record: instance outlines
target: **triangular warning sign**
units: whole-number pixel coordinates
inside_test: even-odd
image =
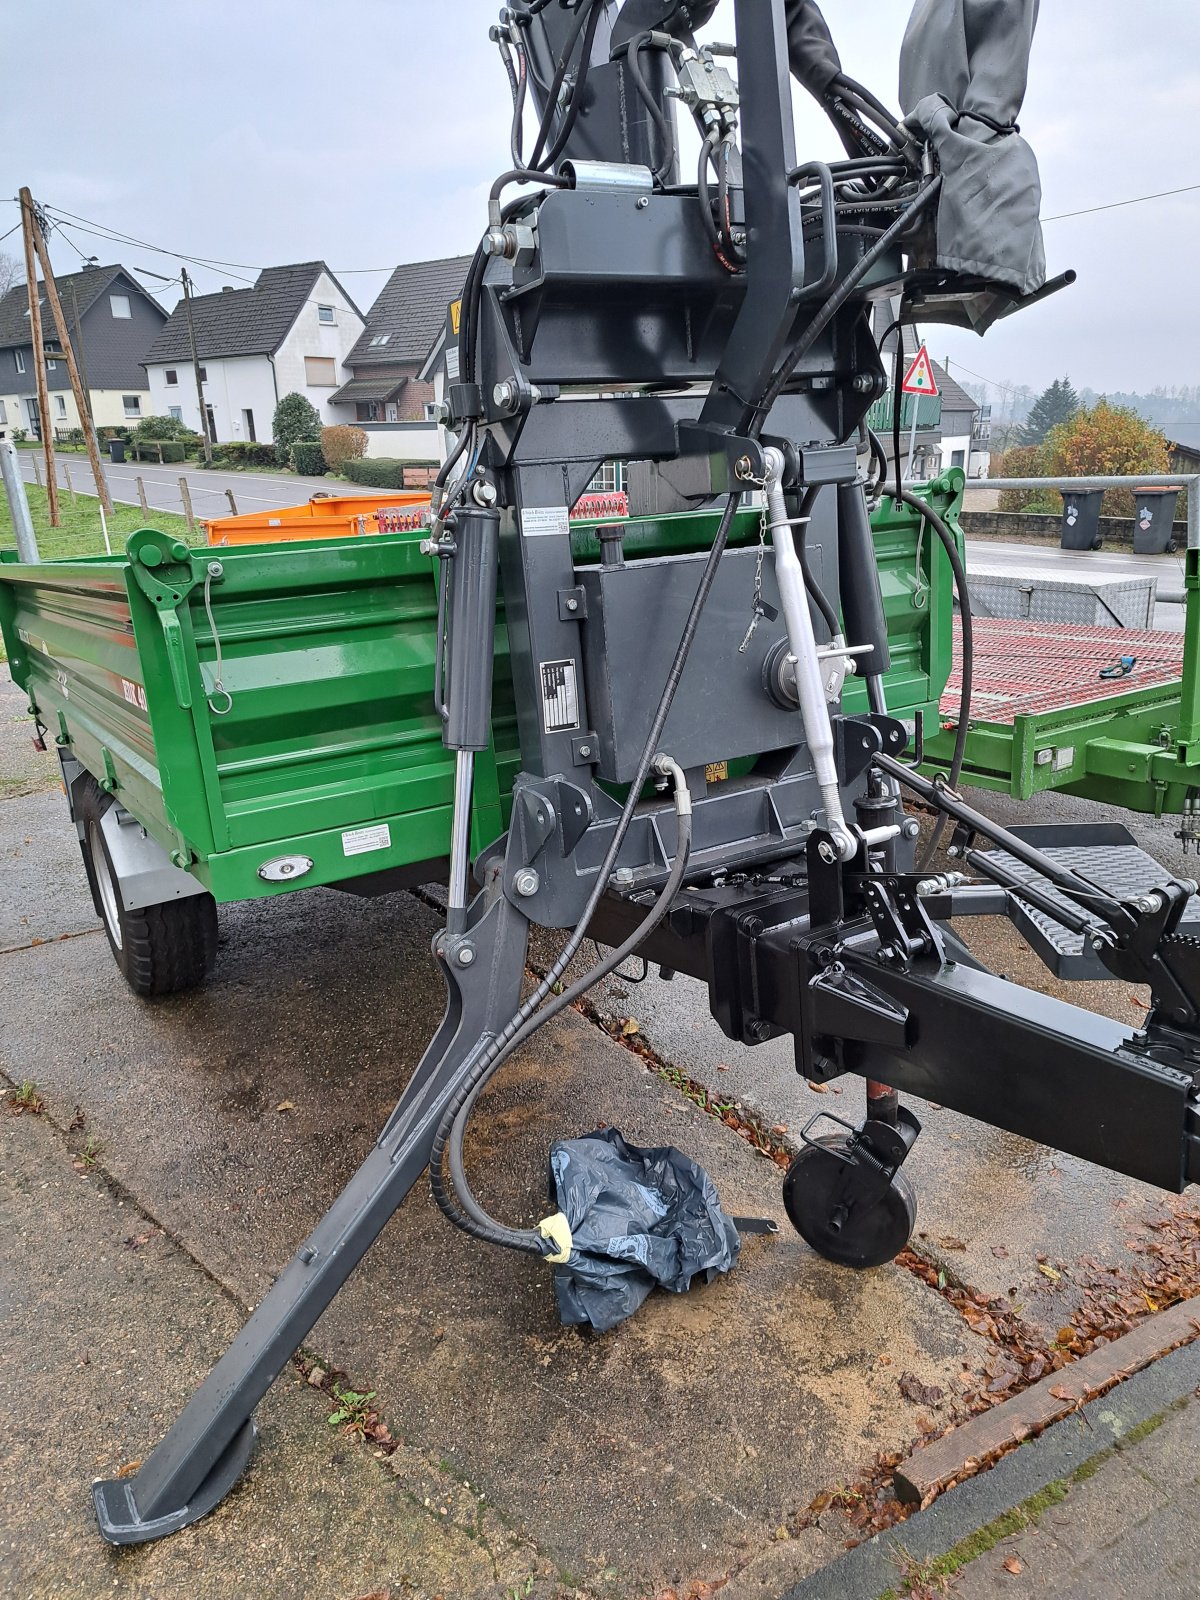
[[[937,396],[939,392],[934,376],[927,348],[923,345],[906,373],[901,386],[903,393],[921,396]]]

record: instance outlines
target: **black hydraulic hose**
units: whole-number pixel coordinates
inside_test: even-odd
[[[581,112],[584,90],[590,68],[590,58],[598,26],[603,10],[602,4],[594,3],[589,14],[581,48],[579,69],[570,94],[565,116],[552,145],[540,162],[541,167],[547,171],[552,169],[564,150]]]
[[[653,35],[648,31],[635,37],[623,48],[630,78],[654,125],[658,139],[659,158],[653,169],[655,179],[660,182],[664,181],[674,162],[676,151],[670,122],[648,84],[639,61],[640,52],[652,41]]]
[[[899,317],[894,325],[897,336],[897,347],[893,380],[893,393],[892,420],[895,478],[895,499],[900,500],[902,488],[901,456],[900,451],[903,371],[905,359],[903,322]],[[914,396],[914,403],[919,405],[919,400]]]
[[[690,812],[679,816],[676,852],[670,874],[650,911],[623,942],[585,972],[577,981],[554,997],[523,1024],[496,1059],[487,1074],[476,1083],[453,1121],[448,1146],[448,1163],[452,1193],[447,1191],[443,1172],[431,1164],[431,1187],[438,1205],[445,1212],[456,1203],[480,1227],[493,1228],[497,1225],[473,1197],[466,1171],[464,1155],[465,1130],[476,1101],[492,1077],[535,1031],[581,999],[595,984],[619,968],[640,947],[666,917],[684,881],[690,861],[692,838],[692,818]],[[530,1230],[511,1230],[520,1237]]]
[[[434,1197],[450,1220],[481,1240],[538,1255],[550,1254],[553,1247],[536,1231],[507,1229],[489,1221],[485,1226],[456,1212],[440,1181],[447,1144],[456,1118],[477,1085],[491,1076],[493,1067],[513,1039],[553,991],[586,938],[590,921],[602,900],[639,803],[707,601],[725,551],[742,494],[738,490],[730,495],[708,556],[646,742],[621,813],[590,894],[576,926],[552,966],[503,1029],[484,1048],[447,1105],[434,1136],[429,1163]]]
[[[561,57],[547,93],[547,101],[537,139],[530,160],[530,168],[537,168],[550,165],[549,160],[543,158],[561,92],[576,45],[586,24],[594,17],[598,20],[601,8],[600,0],[585,0],[579,9],[573,28],[563,47]],[[586,58],[580,71],[586,74]],[[578,94],[572,98],[578,101]]]
[[[954,747],[947,781],[951,789],[955,789],[960,780],[968,734],[973,685],[973,668],[974,654],[973,621],[966,572],[953,534],[941,516],[923,500],[902,486],[896,495],[900,501],[919,513],[934,531],[945,549],[952,571],[961,614],[962,644],[960,707]],[[924,870],[935,855],[948,818],[943,811],[939,816],[932,835],[918,863],[918,870]]]
[[[510,133],[510,150],[514,167],[519,169],[525,166],[523,150],[523,119],[528,87],[528,75],[527,60],[524,48],[517,46],[517,69],[513,68],[506,53],[504,58],[506,67],[509,73],[513,96],[513,117]]]
[[[904,134],[895,117],[873,93],[855,80],[841,73],[833,81],[833,91],[877,126],[898,148],[902,148],[905,142]]]
[[[812,570],[807,549],[807,524],[802,523],[793,529],[793,539],[807,592],[823,619],[829,632],[831,639],[841,633],[840,622],[831,603],[823,591]],[[798,504],[797,519],[809,518],[820,491],[820,486],[807,488]]]
[[[774,378],[756,411],[758,418],[764,419],[782,392],[799,362],[812,347],[836,314],[845,304],[871,270],[926,209],[939,192],[942,179],[935,176],[845,277],[814,318]]]

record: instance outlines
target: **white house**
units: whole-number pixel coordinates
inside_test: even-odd
[[[212,438],[217,441],[271,441],[274,410],[282,397],[296,391],[310,400],[326,425],[346,420],[329,402],[349,375],[342,366],[364,329],[362,314],[322,261],[264,269],[252,287],[193,297],[192,308],[200,377]],[[180,301],[144,356],[152,415],[173,415],[198,432],[201,426],[185,301]]]

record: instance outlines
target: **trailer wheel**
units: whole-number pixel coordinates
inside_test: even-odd
[[[895,1173],[890,1183],[882,1186],[871,1174],[847,1161],[848,1141],[844,1135],[837,1134],[810,1141],[793,1160],[784,1180],[783,1197],[789,1220],[809,1245],[826,1259],[837,1264],[860,1269],[879,1266],[894,1259],[908,1244],[916,1218],[916,1197],[903,1171]]]
[[[95,899],[115,961],[133,992],[142,996],[159,996],[185,991],[201,984],[213,965],[217,947],[217,916],[215,899],[207,893],[130,910],[124,908],[118,880],[104,837],[100,821],[114,801],[89,777],[80,796],[78,812],[83,831],[84,856]]]

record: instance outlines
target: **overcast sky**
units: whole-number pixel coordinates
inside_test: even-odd
[[[100,7],[92,0],[6,0],[0,97],[0,234],[18,219],[7,198],[26,182],[40,201],[152,244],[235,264],[193,271],[202,290],[240,282],[265,265],[323,257],[365,311],[386,274],[357,270],[472,250],[485,222],[484,198],[492,176],[507,166],[508,90],[488,29],[499,0],[252,0],[173,0]],[[1200,3],[1186,0],[1044,0],[1022,127],[1042,162],[1046,217],[1200,181]],[[1096,391],[1200,384],[1200,326],[1195,288],[1200,247],[1200,191],[1045,225],[1050,272],[1077,268],[1077,287],[995,329],[985,340],[935,329],[931,351],[999,384],[1043,386],[1059,374]],[[894,103],[899,49],[909,0],[828,0],[824,7],[848,71]],[[166,273],[178,270],[167,256],[91,237],[79,227],[73,241],[84,253]],[[798,103],[799,158],[842,153],[822,117],[802,95]],[[79,255],[61,235],[52,247],[59,271],[79,265]],[[732,3],[724,0],[709,36],[732,36]]]

